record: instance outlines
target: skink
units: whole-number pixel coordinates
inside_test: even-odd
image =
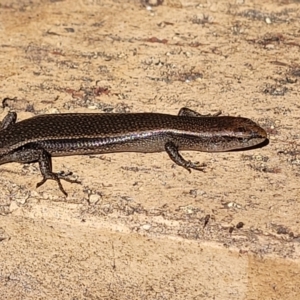
[[[61,191],[67,196],[60,180],[62,179],[72,183],[79,181],[72,180],[61,174],[52,172],[52,157],[59,156],[97,154],[120,152],[142,152],[146,153],[166,151],[171,159],[178,165],[190,171],[191,169],[202,170],[201,165],[186,160],[180,155],[179,150],[190,150],[210,152],[217,152],[248,148],[263,143],[267,138],[266,131],[248,118],[213,115],[202,115],[187,108],[182,108],[177,115],[154,113],[104,114],[96,113],[92,114],[88,113],[83,114],[77,113],[39,115],[16,123],[17,113],[11,112],[3,119],[0,131],[0,164],[12,162],[27,163],[38,162],[43,180],[37,184],[38,188],[49,179],[56,181]]]

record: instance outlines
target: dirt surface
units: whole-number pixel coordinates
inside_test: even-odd
[[[159,6],[149,6],[138,1],[89,0],[73,1],[0,1],[0,28],[1,88],[2,98],[8,98],[1,118],[10,110],[17,111],[19,120],[43,113],[84,112],[159,112],[175,114],[185,106],[205,114],[221,110],[224,115],[245,116],[259,123],[269,134],[270,145],[248,151],[224,153],[184,152],[184,158],[207,163],[206,172],[189,172],[171,162],[166,153],[145,154],[131,153],[54,158],[52,163],[55,171],[73,172],[73,178],[83,181],[81,185],[62,182],[69,195],[65,198],[53,181],[35,189],[41,177],[37,164],[24,165],[13,163],[0,166],[0,299],[296,299],[300,292],[300,262],[299,193],[300,155],[299,142],[300,10],[299,1],[224,1],[165,1]]]

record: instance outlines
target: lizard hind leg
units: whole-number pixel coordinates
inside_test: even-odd
[[[64,180],[71,183],[76,183],[80,184],[82,182],[75,180],[74,180],[67,178],[62,175],[54,173],[49,173],[51,174],[43,175],[42,181],[38,182],[36,186],[37,188],[44,184],[48,179],[56,181],[59,187],[59,188],[63,194],[67,197],[68,195],[64,188],[63,187],[61,183],[61,180]]]
[[[80,181],[74,180],[67,178],[65,174],[60,174],[52,172],[52,164],[51,155],[44,149],[33,143],[26,146],[5,155],[0,159],[0,164],[9,162],[30,163],[37,162],[39,163],[40,171],[43,177],[42,181],[38,182],[36,186],[37,188],[44,184],[48,179],[56,181],[62,193],[66,196],[68,196],[62,185],[60,180],[64,180],[71,183],[81,183]]]
[[[41,151],[40,152],[39,159],[38,159],[40,170],[42,174],[43,178],[36,186],[37,188],[44,184],[47,180],[52,180],[56,181],[62,193],[67,197],[68,195],[64,189],[61,183],[61,179],[71,183],[76,183],[80,184],[81,182],[79,181],[70,179],[65,176],[67,175],[52,172],[52,162],[51,157],[49,153],[43,149],[37,149]]]

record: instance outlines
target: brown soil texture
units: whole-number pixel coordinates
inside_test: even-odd
[[[102,155],[61,157],[52,159],[54,171],[73,172],[73,178],[80,180],[81,184],[62,183],[70,196],[64,197],[55,182],[49,181],[39,188],[35,186],[42,178],[37,164],[7,164],[0,166],[0,299],[296,299],[300,292],[300,229],[299,225],[300,203],[299,177],[300,173],[299,121],[300,33],[300,1],[222,0],[218,1],[198,0],[141,1],[135,0],[30,0],[2,0],[0,6],[0,23],[1,93],[6,105],[2,112],[2,119],[9,110],[18,112],[18,120],[47,113],[103,112],[156,112],[177,114],[181,107],[188,107],[204,114],[222,111],[223,115],[242,116],[252,119],[268,131],[269,145],[245,151],[219,153],[183,152],[184,158],[207,164],[205,172],[188,172],[171,161],[166,153],[119,153]]]

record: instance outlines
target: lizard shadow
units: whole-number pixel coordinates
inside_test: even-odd
[[[238,149],[230,150],[227,152],[238,152],[250,150],[255,149],[262,148],[266,146],[270,143],[269,139],[266,139],[266,140],[259,144],[249,147]]]

